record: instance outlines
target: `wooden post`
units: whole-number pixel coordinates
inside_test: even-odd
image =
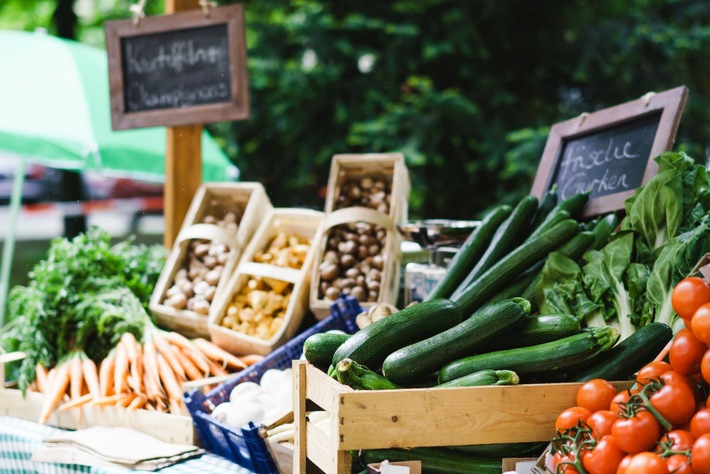
[[[172,247],[194,195],[202,181],[202,166],[201,147],[202,125],[167,127],[166,143],[164,198],[164,205],[165,227],[163,243],[168,248]],[[195,0],[165,0],[165,13],[170,14],[191,9],[197,8],[199,3]]]

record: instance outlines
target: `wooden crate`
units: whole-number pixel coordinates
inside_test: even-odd
[[[308,299],[314,259],[322,234],[323,213],[319,211],[293,208],[275,208],[264,220],[244,252],[236,269],[215,301],[211,309],[208,327],[212,342],[235,354],[257,354],[266,355],[292,338],[296,333],[308,308]],[[268,340],[248,335],[225,327],[220,324],[232,299],[244,286],[251,276],[266,277],[291,283],[293,286],[284,321],[280,329]],[[254,256],[258,251],[263,250],[280,231],[292,233],[311,240],[311,244],[303,266],[299,269],[290,268],[254,262]]]
[[[209,337],[208,322],[208,315],[200,315],[193,311],[176,309],[164,304],[166,293],[173,283],[177,271],[184,267],[190,241],[195,239],[216,240],[227,245],[230,251],[222,276],[217,286],[216,297],[221,292],[232,273],[242,253],[264,216],[269,213],[272,207],[264,188],[260,183],[249,182],[206,183],[201,186],[192,201],[180,230],[151,296],[149,307],[159,325],[179,332],[190,337]],[[230,235],[222,229],[212,224],[202,223],[206,215],[223,215],[229,211],[236,212],[239,217],[237,235]]]
[[[401,257],[400,248],[402,237],[395,227],[398,222],[406,221],[408,217],[408,203],[410,188],[409,176],[403,155],[398,153],[387,154],[350,154],[334,155],[331,164],[326,199],[323,237],[317,256],[311,284],[310,307],[315,316],[320,320],[328,315],[331,301],[319,296],[318,286],[320,282],[318,268],[324,258],[329,231],[338,225],[360,221],[378,225],[388,230],[382,253],[385,260],[380,291],[377,302],[387,302],[395,305],[399,292]],[[338,208],[337,200],[345,183],[349,180],[362,178],[366,176],[384,178],[390,185],[390,206],[387,214],[366,207],[350,207]],[[360,303],[366,309],[373,305],[373,301]]]
[[[404,389],[384,391],[357,391],[339,383],[320,370],[304,361],[293,361],[295,433],[294,472],[305,472],[306,461],[310,460],[323,471],[329,473],[349,473],[351,469],[351,457],[347,450],[443,446],[545,441],[555,436],[554,422],[561,411],[576,404],[576,393],[582,383],[530,384],[526,385],[428,389]],[[306,403],[314,404],[331,414],[331,424],[328,434],[306,420]],[[629,382],[618,382],[616,388],[629,387]]]
[[[184,415],[177,415],[140,409],[136,410],[129,410],[124,408],[108,406],[104,407],[83,406],[81,416],[81,424],[77,409],[63,412],[54,412],[50,417],[47,424],[58,428],[69,429],[87,428],[93,426],[123,426],[133,428],[153,436],[166,442],[185,444],[198,444],[198,439],[192,419],[186,411]],[[35,422],[39,419],[44,397],[42,393],[27,391],[24,397],[20,390],[2,383],[0,387],[0,415],[23,419]],[[0,355],[0,380],[5,381],[5,365],[25,357],[23,353],[9,353]]]

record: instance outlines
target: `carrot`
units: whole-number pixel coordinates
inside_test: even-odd
[[[171,344],[181,348],[181,349],[194,350],[195,348],[191,341],[181,334],[173,331],[167,331],[163,333],[163,337]]]
[[[114,393],[119,394],[124,392],[124,383],[127,377],[129,369],[129,360],[125,345],[119,342],[116,347],[114,371],[113,371]]]
[[[215,376],[224,376],[229,374],[229,373],[224,367],[220,365],[216,362],[210,359],[206,359],[207,362],[209,366],[209,373]]]
[[[88,403],[93,399],[92,395],[89,393],[77,398],[71,399],[70,401],[63,404],[58,408],[59,412],[65,411],[70,409],[79,407],[84,405]]]
[[[70,383],[70,364],[67,360],[59,364],[56,368],[56,374],[52,380],[52,384],[47,387],[43,404],[41,410],[39,420],[39,424],[43,424],[47,422],[51,414],[58,405],[65,394]]]
[[[102,362],[99,368],[99,376],[100,396],[105,397],[113,394],[114,391],[111,383],[111,379],[115,365],[115,349],[110,352]]]
[[[134,392],[130,392],[123,394],[124,396],[117,402],[116,406],[126,407],[139,395]]]
[[[146,391],[148,392],[150,400],[157,400],[162,394],[162,387],[159,375],[157,359],[157,352],[154,344],[152,340],[149,340],[144,343],[144,349],[143,359],[146,377]]]
[[[207,357],[198,350],[193,346],[189,349],[185,348],[180,349],[186,357],[190,359],[193,364],[200,370],[204,377],[206,377],[210,371],[210,366]]]
[[[249,355],[239,356],[239,358],[242,362],[248,366],[252,365],[263,360],[264,356],[263,355],[255,354],[247,354]]]
[[[142,395],[137,395],[130,403],[127,407],[128,410],[133,410],[142,408],[146,405],[147,401],[148,401],[146,396]]]
[[[211,359],[224,364],[232,368],[242,370],[248,366],[237,357],[207,340],[203,338],[197,338],[193,340],[193,344],[204,354]]]
[[[153,340],[158,353],[162,355],[175,373],[179,382],[187,381],[187,377],[184,370],[179,361],[171,349],[171,345],[161,336],[156,336]]]
[[[83,369],[83,363],[80,355],[78,352],[73,354],[72,358],[70,360],[70,399],[80,398],[84,382]]]
[[[171,407],[175,401],[179,404],[182,400],[182,390],[174,372],[172,370],[170,366],[161,353],[157,354],[158,368],[160,379],[168,395],[168,399]]]
[[[37,363],[35,369],[35,379],[36,387],[38,392],[44,393],[46,389],[48,381],[48,371],[46,367],[39,363]]]
[[[101,396],[101,392],[97,367],[94,361],[87,356],[82,362],[83,376],[90,395],[94,398],[98,398]]]
[[[144,365],[143,348],[141,344],[136,341],[135,348],[137,358],[134,369],[134,374],[135,386],[134,390],[139,393],[145,393],[144,380],[143,374],[145,369],[144,370]]]
[[[196,380],[204,378],[204,374],[200,370],[185,354],[181,349],[175,346],[170,346],[171,349],[175,356],[175,357],[183,368],[186,375],[189,380]]]
[[[124,394],[114,394],[112,395],[106,396],[90,401],[89,403],[94,406],[99,406],[114,405],[118,403],[122,399],[128,395]]]

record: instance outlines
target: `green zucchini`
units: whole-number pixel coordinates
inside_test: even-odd
[[[509,458],[512,457],[537,457],[541,455],[547,446],[549,442],[522,442],[518,443],[499,443],[480,445],[447,446],[446,448],[473,456]]]
[[[419,447],[417,448],[399,448],[370,450],[350,451],[354,459],[353,465],[357,463],[363,467],[375,463],[380,463],[385,460],[392,462],[409,461],[422,461],[422,472],[436,474],[442,473],[451,474],[500,474],[502,470],[502,458],[489,458],[472,456],[446,448],[436,447]]]
[[[466,357],[452,362],[442,367],[439,373],[439,382],[447,382],[476,371],[487,369],[501,370],[505,369],[515,371],[519,376],[543,373],[575,367],[612,348],[620,336],[619,331],[611,326],[595,328],[588,328],[578,334],[567,337],[556,341],[524,347],[490,352]]]
[[[541,224],[533,230],[527,238],[525,242],[538,238],[542,234],[546,232],[555,225],[561,222],[572,218],[568,211],[561,210],[553,210]]]
[[[573,373],[570,382],[584,382],[596,378],[614,381],[628,380],[642,367],[653,360],[673,337],[672,329],[668,325],[658,322],[653,322],[639,328],[633,333],[610,350],[592,359],[591,365],[580,371]]]
[[[538,206],[538,201],[536,197],[528,195],[522,198],[515,207],[509,217],[497,229],[484,253],[458,286],[451,296],[454,298],[477,278],[516,247],[529,234],[531,221]]]
[[[542,197],[532,222],[532,229],[538,228],[545,220],[555,207],[557,203],[557,187],[555,183]]]
[[[609,213],[598,220],[593,230],[595,236],[595,240],[593,246],[594,249],[601,249],[607,242],[611,233],[615,230],[619,223],[619,219],[617,215],[613,213]]]
[[[468,374],[462,377],[437,385],[437,388],[464,387],[478,386],[495,385],[517,385],[519,382],[519,377],[514,371],[506,370],[493,370],[487,369]]]
[[[433,373],[446,364],[460,357],[477,352],[477,348],[481,347],[523,321],[530,311],[530,302],[521,298],[514,298],[484,307],[457,325],[428,338],[394,351],[387,356],[382,365],[382,373],[394,383],[402,384],[413,382]]]
[[[496,350],[506,349],[529,346],[554,341],[577,334],[582,330],[580,322],[573,315],[562,313],[557,314],[537,314],[527,317],[520,328],[509,333],[493,343],[492,347]]]
[[[356,332],[335,351],[331,363],[334,368],[343,358],[349,358],[373,370],[379,370],[383,360],[391,353],[400,348],[427,338],[446,330],[461,322],[463,318],[459,308],[448,299],[438,298],[419,303],[403,309],[387,317],[374,322]]]
[[[385,377],[377,373],[372,371],[367,368],[348,358],[345,358],[338,363],[335,369],[335,378],[341,383],[349,386],[357,390],[387,390],[401,388]]]
[[[495,232],[510,214],[513,209],[508,205],[502,205],[495,208],[487,214],[476,229],[469,235],[448,265],[445,273],[428,295],[426,299],[443,298],[449,298],[451,294],[459,285],[466,275],[483,254],[490,242]]]
[[[499,261],[474,281],[456,297],[452,297],[452,301],[458,306],[464,315],[470,315],[483,303],[494,295],[520,274],[541,260],[552,251],[557,249],[579,232],[579,224],[571,218],[555,225],[537,238],[525,243]]]
[[[578,193],[571,196],[558,202],[556,209],[569,212],[571,217],[575,219],[581,218],[585,207],[589,199],[591,191]],[[560,196],[558,193],[558,200]],[[552,212],[555,212],[554,208]]]
[[[330,365],[334,354],[338,347],[351,337],[347,334],[326,332],[324,333],[317,333],[310,336],[304,341],[303,352],[305,357],[308,362],[317,367],[326,368]]]
[[[534,302],[522,295],[530,284],[537,280],[539,274],[544,264],[544,261],[540,261],[532,267],[524,272],[516,278],[508,285],[498,292],[485,303],[486,306],[507,299],[518,297],[522,297],[531,303],[531,313],[534,313]]]

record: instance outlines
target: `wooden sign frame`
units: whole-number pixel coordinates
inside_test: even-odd
[[[227,6],[211,8],[206,12],[200,9],[190,10],[169,15],[143,18],[137,24],[130,20],[109,21],[105,25],[106,43],[108,55],[112,129],[117,130],[156,126],[177,126],[246,119],[249,115],[248,75],[246,61],[246,44],[244,22],[244,8],[241,3]],[[231,97],[229,101],[179,107],[171,107],[141,111],[126,111],[124,73],[121,46],[121,39],[179,31],[226,24],[227,37],[229,48],[229,68],[231,79]]]
[[[549,190],[556,178],[555,174],[568,141],[574,138],[622,125],[640,118],[659,113],[661,114],[657,130],[646,165],[641,184],[645,183],[658,173],[658,167],[653,158],[662,153],[671,149],[674,141],[681,115],[687,99],[688,90],[685,85],[659,93],[649,93],[636,100],[580,116],[553,125],[549,134],[540,164],[530,193],[540,199]],[[591,198],[587,204],[583,214],[585,218],[625,208],[624,201],[635,193],[635,189]]]

